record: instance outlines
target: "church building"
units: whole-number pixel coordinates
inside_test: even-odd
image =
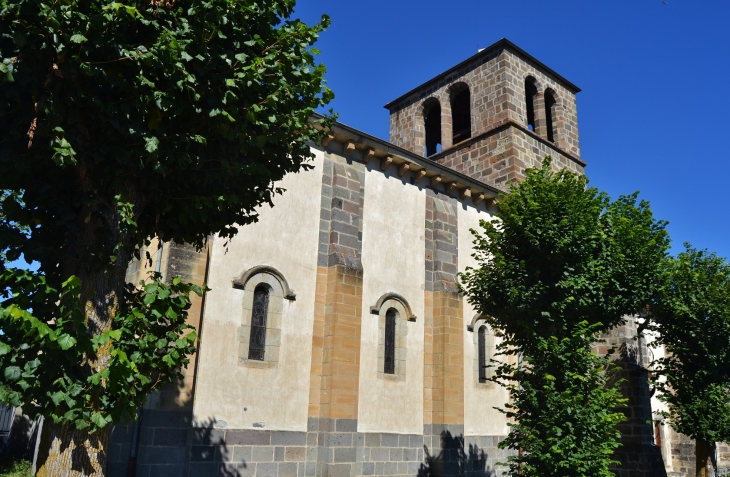
[[[245,227],[230,241],[214,237],[201,253],[185,245],[153,243],[148,250],[154,263],[132,263],[127,280],[137,282],[156,266],[166,278],[176,276],[211,287],[211,291],[195,302],[188,319],[199,331],[200,343],[182,382],[149,397],[138,424],[114,429],[109,448],[109,477],[126,476],[130,464],[139,477],[167,476],[214,477],[500,476],[508,453],[497,446],[509,431],[505,416],[493,408],[505,404],[507,392],[488,380],[496,339],[492,330],[457,290],[457,274],[476,264],[472,256],[472,230],[493,219],[494,199],[549,154],[555,167],[583,173],[586,166],[580,151],[576,99],[579,88],[505,38],[385,105],[391,114],[389,142],[336,122],[322,143],[313,145],[313,170],[287,175],[279,185],[287,191],[274,198],[275,207],[261,207],[259,222]],[[648,351],[631,319],[608,337],[608,345],[619,346],[629,382],[623,388],[630,399],[616,476],[688,476],[694,473],[694,446],[689,440],[651,422],[660,406],[647,384]]]

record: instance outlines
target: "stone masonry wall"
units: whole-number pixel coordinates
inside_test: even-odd
[[[484,134],[461,143],[459,148],[453,148],[434,155],[430,158],[440,164],[502,190],[508,190],[508,181],[525,179],[524,169],[539,167],[543,159],[549,155],[553,157],[553,167],[557,169],[566,168],[574,173],[584,174],[584,167],[567,156],[561,150],[551,143],[538,137],[535,133],[508,124]]]
[[[154,447],[146,445],[140,458],[158,465],[138,468],[137,477],[340,477],[377,476],[425,477],[430,476],[497,477],[503,469],[497,463],[506,460],[507,453],[497,448],[502,436],[463,437],[463,427],[425,425],[423,435],[357,432],[357,419],[309,419],[307,432],[255,430],[217,429],[213,427],[195,428],[190,426],[191,414],[183,412],[154,411],[145,417],[149,422],[143,435],[143,443],[155,443]],[[114,430],[114,441],[127,446],[131,445],[131,435],[128,429],[119,427]],[[110,466],[108,476],[127,476],[125,465]]]
[[[461,297],[456,288],[458,265],[457,200],[427,188],[425,226],[425,271],[426,277],[424,343],[424,424],[456,426],[463,432],[464,417],[463,318]]]
[[[651,404],[651,393],[648,380],[648,367],[651,360],[644,339],[637,339],[637,325],[635,317],[627,317],[624,324],[616,327],[602,337],[606,341],[597,347],[598,355],[605,355],[610,348],[616,349],[615,361],[619,368],[615,379],[624,379],[620,386],[622,395],[628,399],[627,404],[619,410],[625,414],[627,420],[618,426],[621,436],[621,447],[614,453],[614,458],[621,462],[615,469],[616,477],[666,477],[667,473],[662,455],[662,449],[655,444],[653,418]]]

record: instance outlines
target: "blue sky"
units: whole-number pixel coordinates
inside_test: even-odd
[[[317,44],[328,70],[327,80],[337,97],[331,105],[340,115],[341,122],[387,140],[389,115],[382,105],[505,36],[584,90],[577,96],[582,157],[589,164],[586,170],[592,184],[614,197],[640,190],[642,198],[650,201],[656,217],[668,220],[675,253],[681,250],[683,241],[730,258],[730,225],[727,201],[730,180],[730,0],[634,0],[464,0],[457,2],[422,0],[371,0],[366,2],[299,0],[295,15],[312,24],[323,12],[331,15],[332,25]]]

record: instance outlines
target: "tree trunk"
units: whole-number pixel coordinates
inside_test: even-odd
[[[696,441],[696,477],[711,477],[709,472],[708,465],[714,456],[714,443],[710,443],[698,438]]]
[[[50,419],[46,419],[42,432],[38,458],[37,477],[104,477],[106,470],[107,455],[106,447],[109,435],[109,426],[92,434],[56,424]]]
[[[55,423],[46,416],[39,448],[37,477],[102,477],[106,476],[107,447],[110,425],[91,434],[85,431],[76,429],[73,424],[64,426]],[[98,272],[96,276],[92,273],[82,274],[82,295],[85,306],[84,312],[89,335],[99,335],[111,329],[113,320],[118,312],[121,290],[124,284],[124,276],[122,267],[116,267],[111,273]],[[111,353],[110,345],[99,348],[81,364],[86,373],[90,375],[100,371],[107,367]]]
[[[64,276],[76,275],[81,281],[81,298],[88,337],[98,336],[111,329],[123,298],[126,270],[130,257],[125,247],[117,244],[126,244],[128,238],[120,230],[120,215],[114,203],[102,204],[91,201],[79,217],[79,230],[69,238],[66,249],[68,260],[63,264]],[[106,473],[107,447],[110,425],[93,433],[77,430],[73,424],[65,426],[55,424],[50,418],[46,418],[39,449],[37,477],[104,477]],[[110,343],[84,359],[80,365],[87,376],[107,368],[111,354]]]

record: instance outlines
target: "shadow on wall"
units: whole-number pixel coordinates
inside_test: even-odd
[[[447,476],[484,477],[496,477],[496,472],[492,467],[487,465],[488,456],[484,450],[480,450],[476,444],[469,444],[468,449],[465,449],[463,435],[454,436],[448,431],[443,431],[441,435],[441,449],[438,455],[431,455],[424,444],[424,461],[419,468],[418,477],[442,477]]]
[[[16,459],[32,460],[35,443],[37,425],[37,421],[32,421],[18,409],[13,418],[11,428],[0,437],[0,456]]]
[[[216,420],[211,418],[204,422],[196,423],[196,427],[192,431],[192,445],[190,453],[190,460],[189,475],[216,475],[220,477],[242,477],[242,475],[251,472],[245,472],[249,465],[244,461],[236,462],[232,452],[225,443],[225,433],[221,430],[215,428]]]
[[[144,427],[139,438],[138,454],[136,459],[130,458],[133,441],[132,435],[133,426],[115,426],[110,437],[109,456],[107,468],[107,477],[122,477],[155,475],[164,476],[194,476],[241,477],[247,473],[247,463],[241,460],[236,463],[232,451],[226,444],[225,431],[216,427],[217,420],[212,418],[202,422],[197,422],[192,427],[192,414],[172,411],[153,411],[145,410]]]

